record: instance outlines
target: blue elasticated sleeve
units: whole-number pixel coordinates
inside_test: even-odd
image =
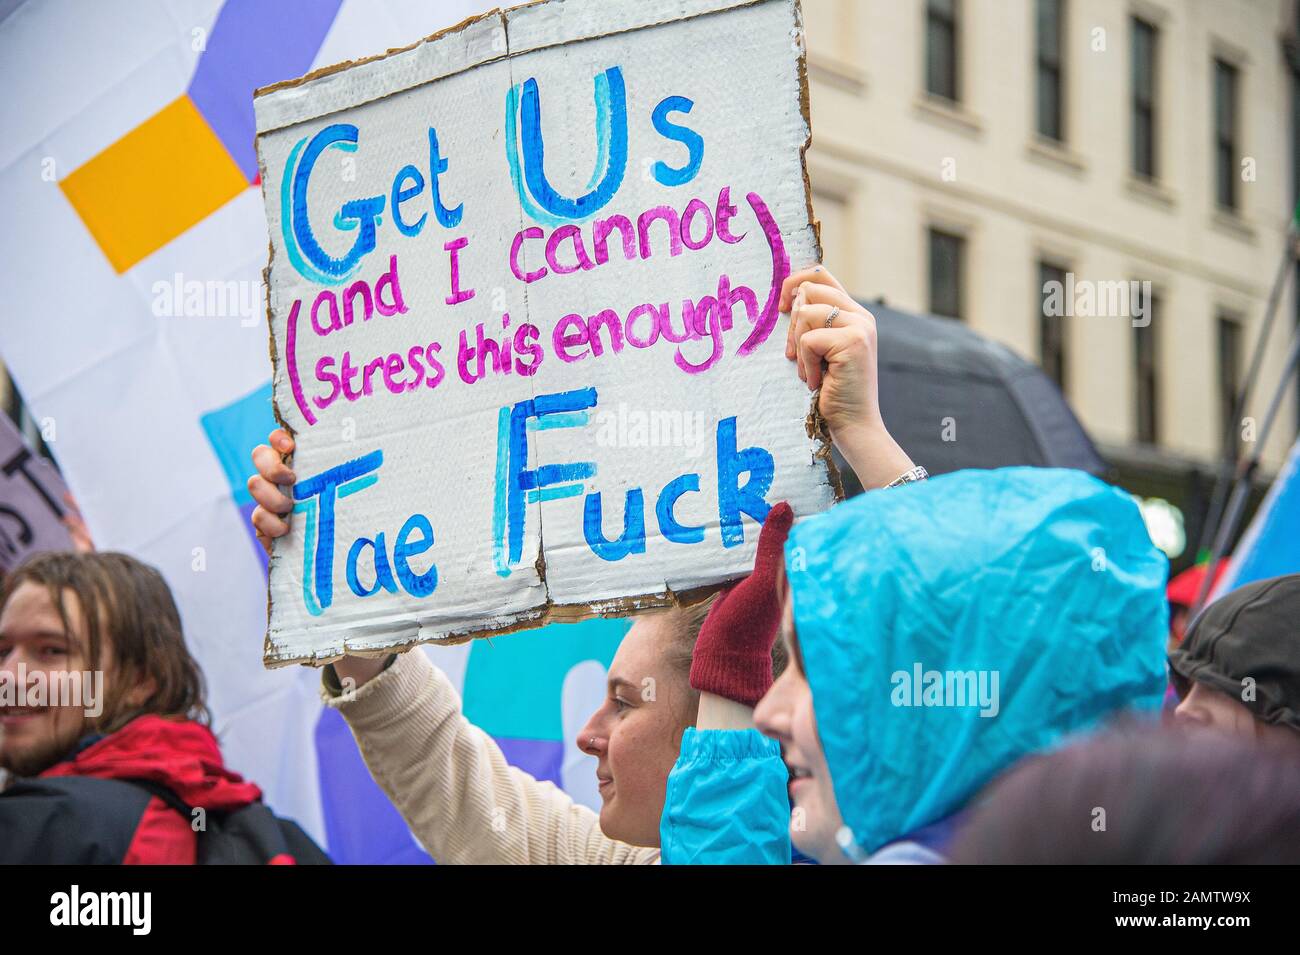
[[[789,831],[788,771],[780,756],[779,744],[755,730],[717,730],[689,728],[684,733],[679,758],[669,776],[661,825],[662,864],[789,864],[792,858]]]

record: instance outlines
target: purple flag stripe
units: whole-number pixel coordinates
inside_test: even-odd
[[[274,4],[252,0],[227,0],[219,13],[188,90],[190,98],[251,184],[258,176],[254,144],[255,126],[252,97],[254,89],[308,73],[343,0],[278,0]]]

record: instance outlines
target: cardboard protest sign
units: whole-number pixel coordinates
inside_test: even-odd
[[[62,521],[66,509],[64,504],[67,488],[57,471],[49,461],[36,454],[6,415],[0,415],[0,574],[6,574],[29,556],[43,551],[72,549],[72,542],[68,530]]]
[[[267,663],[320,662],[342,654],[485,634],[660,605],[749,572],[760,523],[773,503],[788,499],[798,516],[829,507],[839,489],[807,391],[784,354],[786,322],[778,313],[778,289],[791,270],[819,260],[803,156],[809,137],[801,14],[795,1],[676,0],[672,3],[549,0],[477,17],[404,50],[260,90],[255,100],[261,173],[271,241],[267,283],[276,412],[296,440],[293,531],[276,543],[271,562]]]

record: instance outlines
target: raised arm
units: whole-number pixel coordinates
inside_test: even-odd
[[[664,864],[788,864],[791,860],[789,825],[788,774],[777,743],[753,729],[752,709],[773,682],[772,650],[780,619],[776,577],[783,560],[783,545],[794,520],[790,506],[783,502],[771,508],[760,535],[753,573],[718,597],[703,625],[693,651],[690,683],[701,693],[696,725],[684,734],[679,758],[669,776],[661,825],[661,843]]]
[[[697,640],[690,684],[701,692],[696,727],[685,734],[680,756],[670,776],[660,832],[665,864],[781,864],[790,862],[788,775],[778,744],[753,728],[753,705],[771,683],[770,655],[781,617],[775,582],[791,520],[788,505],[774,506],[760,536],[754,574],[719,598]],[[875,317],[850,297],[833,275],[819,265],[793,273],[783,284],[780,308],[791,315],[785,352],[799,376],[817,396],[819,410],[837,447],[866,489],[886,487],[904,476],[915,479],[914,463],[891,436],[879,411]]]
[[[578,804],[551,783],[539,781],[508,763],[493,739],[464,718],[455,688],[418,648],[398,656],[394,664],[350,695],[344,691],[336,674],[327,668],[321,693],[327,705],[338,708],[349,724],[368,768],[421,843],[440,864],[635,864],[657,862],[659,850],[633,846],[604,837],[596,813]]]
[[[785,356],[795,364],[798,375],[818,397],[818,408],[839,450],[866,490],[885,487],[915,467],[911,459],[891,436],[880,413],[878,395],[877,336],[875,316],[855,301],[826,269],[818,266],[792,273],[783,284],[780,309],[790,314]]]

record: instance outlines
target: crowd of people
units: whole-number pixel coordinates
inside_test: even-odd
[[[877,403],[875,322],[824,268],[815,267],[792,274],[781,292],[781,311],[790,315],[785,355],[813,394],[830,436],[867,493],[797,522],[787,504],[775,503],[761,529],[753,573],[708,599],[637,616],[609,666],[606,698],[577,736],[577,747],[594,758],[602,807],[596,813],[509,763],[492,738],[466,720],[452,683],[423,652],[340,659],[322,669],[321,698],[345,717],[371,773],[428,852],[441,863],[1135,863],[1300,862],[1300,574],[1251,583],[1211,603],[1169,650],[1168,562],[1151,542],[1132,497],[1082,472],[1032,468],[967,471],[930,478],[891,436]],[[103,672],[102,710],[0,699],[0,763],[10,779],[0,798],[0,862],[314,862],[325,858],[302,832],[261,805],[259,789],[224,766],[204,705],[203,676],[185,644],[175,603],[157,572],[119,553],[36,556],[9,576],[0,599],[0,684],[52,686],[60,673]],[[253,523],[267,545],[290,528],[293,438],[279,429],[253,453]]]

